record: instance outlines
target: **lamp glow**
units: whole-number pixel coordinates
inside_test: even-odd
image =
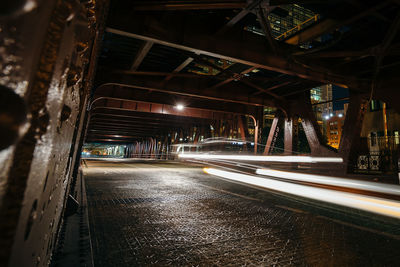
[[[177,104],[176,107],[177,110],[182,111],[184,109],[184,105],[180,104]]]

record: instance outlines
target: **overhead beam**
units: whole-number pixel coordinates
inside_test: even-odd
[[[144,131],[139,131],[135,129],[130,130],[116,127],[109,129],[105,127],[91,127],[88,131],[88,136],[98,135],[96,136],[105,135],[131,135],[144,136],[157,133],[158,134],[162,134],[168,131],[169,130],[173,130],[173,128],[167,129],[169,128],[164,128],[162,132],[160,129],[151,129]]]
[[[108,127],[104,129],[116,129],[114,128],[123,129],[127,129],[125,130],[133,129],[142,131],[149,130],[157,129],[161,129],[164,127],[159,127],[156,125],[149,125],[145,123],[138,125],[132,125],[115,122],[106,122],[98,121],[94,121],[89,123],[90,128],[101,127]]]
[[[264,93],[269,95],[279,100],[283,100],[283,97],[281,97],[274,93],[270,92],[270,90],[267,90],[262,87],[255,84],[245,79],[239,81],[245,84],[258,90],[258,94]]]
[[[118,135],[118,137],[115,136],[117,135],[111,134],[105,134],[93,135],[87,136],[87,138],[86,143],[91,141],[94,140],[108,139],[115,142],[118,141],[126,143],[133,142],[140,140],[142,140],[145,138],[149,138],[151,137],[156,138],[165,136],[165,134],[156,134],[158,133],[151,135]]]
[[[232,81],[237,81],[242,79],[244,75],[249,73],[255,69],[257,68],[255,67],[251,67],[243,71],[239,74],[235,73],[231,73],[231,77],[212,86],[207,89],[215,89],[224,85]],[[218,78],[218,75],[217,76]]]
[[[308,57],[329,58],[335,58],[354,57],[358,57],[362,58],[370,56],[374,56],[382,52],[380,47],[379,45],[367,49],[355,51],[353,50],[348,51],[344,50],[340,51],[321,51],[313,53],[298,53],[293,55],[303,55]],[[385,56],[388,55],[392,55],[396,56],[400,55],[400,48],[396,46],[394,46],[387,48],[383,53]]]
[[[154,43],[155,42],[149,41],[145,41],[145,42],[140,49],[135,58],[130,69],[132,70],[130,71],[136,71],[139,67],[142,62],[150,50]]]
[[[283,98],[275,94],[270,92],[259,86],[250,81],[245,75],[257,68],[256,67],[252,67],[248,68],[240,73],[235,73],[231,71],[228,69],[224,69],[212,63],[205,60],[198,56],[194,56],[196,60],[197,61],[198,61],[202,64],[215,68],[221,72],[231,75],[231,78],[216,84],[211,87],[208,88],[208,90],[215,90],[215,89],[224,85],[234,80],[239,81],[257,90],[261,93],[265,93],[269,95],[278,100],[282,101],[284,99]]]
[[[378,52],[376,56],[375,70],[374,71],[373,76],[373,80],[371,86],[371,99],[372,97],[373,91],[374,91],[383,60],[385,56],[386,51],[389,47],[391,43],[398,33],[398,30],[400,26],[400,11],[397,11],[397,14],[395,18],[386,33],[384,38],[382,42],[378,47]]]
[[[121,132],[128,133],[141,134],[139,133],[145,134],[151,132],[165,132],[169,129],[173,129],[182,128],[199,125],[201,124],[190,123],[184,125],[180,124],[181,125],[174,125],[172,122],[169,126],[151,127],[143,127],[143,125],[139,126],[131,125],[132,127],[120,125],[121,124],[115,124],[105,123],[103,124],[89,124],[89,132],[94,131],[105,133],[112,133]]]
[[[256,85],[252,82],[246,77],[243,75],[247,74],[253,70],[257,68],[255,67],[251,67],[245,70],[240,73],[235,73],[231,71],[228,69],[224,69],[212,63],[202,59],[198,56],[196,56],[196,61],[200,61],[200,63],[215,68],[220,71],[221,74],[223,72],[230,75],[232,77],[227,79],[208,88],[208,90],[213,90],[226,84],[234,80],[235,81],[239,81],[245,84],[250,87],[254,88],[259,91],[265,93],[266,93],[276,99],[283,100],[282,98],[281,98],[277,95],[269,92],[260,87],[260,86]]]
[[[202,10],[223,9],[233,9],[242,8],[246,7],[246,1],[195,1],[197,2],[189,1],[181,1],[177,2],[163,1],[143,1],[141,2],[133,2],[131,7],[133,10],[148,11],[162,11],[171,10],[169,11],[178,10]]]
[[[92,136],[97,135],[97,136],[104,135],[129,135],[144,136],[148,135],[151,131],[143,132],[139,132],[134,130],[128,131],[130,130],[118,129],[109,129],[109,130],[100,128],[94,129],[93,128],[88,130],[88,136]],[[163,132],[158,132],[161,134],[166,132],[167,131]],[[154,131],[152,131],[151,133],[154,133]]]
[[[297,55],[303,55],[307,57],[327,58],[335,58],[354,57],[360,57],[373,55],[369,52],[371,51],[360,50],[358,51],[321,51],[313,53],[306,53],[302,54],[300,53]]]
[[[361,0],[347,0],[350,4],[358,8],[364,9],[366,6]],[[371,15],[385,22],[389,22],[389,19],[378,12],[375,11],[371,13]]]
[[[133,89],[138,90],[163,93],[185,97],[197,98],[198,99],[218,101],[254,106],[274,106],[275,104],[272,99],[249,96],[248,88],[241,86],[237,84],[230,86],[230,88],[226,90],[205,90],[209,87],[206,81],[195,81],[192,79],[184,79],[186,78],[172,80],[162,88],[159,83],[148,79],[140,79],[127,75],[118,75],[111,74],[107,75],[102,75],[101,80],[102,78],[101,85],[95,90],[104,90],[106,85],[111,91],[113,86],[120,86],[128,91]]]
[[[131,129],[133,127],[132,126],[137,128],[138,127],[141,129],[155,128],[166,127],[170,127],[171,125],[175,125],[180,126],[190,124],[202,124],[205,122],[203,121],[198,121],[194,119],[190,121],[179,121],[179,119],[162,121],[158,122],[150,122],[145,119],[141,120],[123,120],[97,119],[91,118],[90,123],[90,125],[121,125],[121,127],[127,127]],[[205,120],[206,121],[210,121],[213,119],[209,118],[211,119]]]
[[[115,126],[110,126],[92,125],[90,126],[89,127],[88,134],[93,134],[97,133],[97,135],[102,134],[114,134],[118,135],[118,133],[125,134],[137,134],[137,135],[141,134],[145,135],[149,133],[161,132],[165,132],[164,130],[168,128],[160,128],[148,129],[140,130],[136,128],[130,128],[132,129]],[[163,130],[164,131],[161,131],[159,130]]]
[[[142,138],[147,136],[144,136],[140,138],[136,138],[131,140],[120,140],[108,138],[87,138],[85,141],[85,143],[107,143],[111,142],[116,143],[131,143],[136,141],[139,140],[144,139]]]
[[[320,36],[325,33],[329,32],[334,29],[335,29],[338,24],[338,22],[332,19],[324,19],[302,31],[298,32],[287,39],[285,41],[287,44],[296,45],[296,46],[301,44],[302,43],[312,40]]]
[[[267,88],[262,91],[257,92],[252,95],[258,95],[264,92],[270,94],[272,94],[271,91],[291,84],[296,81],[285,81],[287,82],[283,82],[273,86]]]
[[[212,110],[200,109],[189,107],[185,107],[184,110],[178,110],[172,106],[162,104],[150,103],[138,103],[134,101],[115,99],[110,99],[105,99],[105,101],[98,106],[92,107],[92,110],[103,109],[117,110],[139,112],[143,114],[148,113],[160,116],[169,117],[173,116],[178,118],[183,117],[207,119],[229,118],[240,113],[228,113],[216,112]]]
[[[180,64],[176,69],[174,69],[173,73],[172,73],[168,75],[167,76],[164,80],[164,83],[167,82],[173,77],[187,66],[193,61],[193,58],[192,57],[188,57],[185,61]]]
[[[302,93],[310,90],[311,89],[322,85],[321,83],[315,82],[309,81],[311,82],[303,83],[295,83],[290,86],[292,91],[284,93],[283,96],[284,97],[288,99],[295,97],[300,93]]]
[[[398,11],[396,16],[389,28],[382,42],[379,47],[380,53],[384,56],[389,47],[393,40],[399,32],[400,24],[400,11]]]
[[[272,34],[270,23],[268,20],[268,14],[269,13],[265,12],[264,8],[260,7],[259,6],[257,13],[258,20],[260,25],[267,40],[271,49],[272,49],[275,54],[278,54],[278,47],[275,39]]]
[[[253,0],[243,9],[236,15],[225,24],[216,34],[217,35],[221,35],[228,31],[231,28],[237,23],[241,20],[256,7],[261,4],[265,0]]]
[[[145,20],[149,22],[145,25],[138,21],[136,26],[131,26],[130,32],[123,30],[128,28],[127,24],[115,18],[110,23],[120,29],[109,28],[105,29],[110,32],[128,37],[149,41],[174,48],[192,52],[196,54],[202,54],[265,69],[296,76],[306,79],[327,83],[334,83],[346,87],[361,88],[360,84],[354,77],[350,77],[320,70],[320,68],[310,66],[306,67],[297,63],[293,62],[287,58],[271,54],[266,48],[262,36],[257,36],[251,33],[243,32],[242,37],[230,37],[234,39],[214,37],[198,32],[195,28],[187,27],[178,33],[175,27],[165,28],[151,17]],[[136,25],[134,21],[128,25]],[[242,42],[244,38],[247,42]]]
[[[103,131],[113,131],[119,124],[122,127],[118,129],[123,129],[128,132],[132,130],[132,131],[139,130],[145,131],[146,130],[163,129],[176,128],[180,128],[185,127],[189,125],[206,125],[207,123],[203,122],[200,123],[195,121],[183,123],[179,123],[178,121],[172,121],[168,124],[151,124],[147,125],[153,127],[142,127],[147,123],[143,122],[139,123],[135,125],[136,124],[130,124],[130,122],[128,122],[124,125],[129,125],[133,127],[126,128],[126,127],[122,128],[123,126],[122,122],[114,122],[114,124],[109,124],[111,123],[107,121],[105,122],[96,121],[92,121],[94,122],[89,125],[89,130],[95,130],[98,128],[103,128]],[[108,125],[105,128],[104,125]],[[209,124],[211,120],[208,121]]]
[[[118,135],[118,133],[125,134],[144,135],[151,135],[157,133],[163,133],[166,131],[161,131],[162,129],[160,128],[150,129],[139,131],[136,129],[132,129],[131,131],[128,129],[115,126],[90,126],[91,131],[92,130],[96,130],[97,131],[97,135],[104,134],[113,134]],[[93,135],[93,133],[89,131],[88,130],[88,135]]]
[[[173,71],[174,73],[179,72],[182,70],[193,61],[193,58],[191,57],[189,57],[183,62]]]
[[[106,125],[98,124],[93,124],[89,126],[90,131],[101,131],[102,133],[106,132],[107,133],[111,133],[115,134],[115,132],[134,133],[142,133],[158,131],[161,132],[165,132],[169,129],[173,129],[184,128],[192,126],[200,125],[201,124],[197,124],[191,123],[193,124],[179,125],[175,125],[173,124],[162,126],[150,128],[144,128],[137,126],[130,128],[118,127],[118,125],[112,125],[104,124]]]
[[[188,117],[203,118],[212,119],[217,116],[213,111],[207,110],[201,110],[189,107],[185,107],[184,110],[178,110],[172,106],[168,105],[152,103],[147,103],[131,101],[119,99],[106,98],[107,101],[105,101],[99,106],[102,108],[112,108],[117,109],[134,111],[145,112],[167,116],[177,116]]]
[[[248,78],[243,75],[250,72],[255,69],[257,68],[255,67],[251,67],[245,70],[239,74],[240,73],[235,73],[231,71],[228,69],[224,69],[219,66],[201,58],[200,56],[194,55],[195,60],[201,64],[217,69],[221,73],[223,72],[232,76],[230,77],[234,80],[240,81],[250,87],[254,88],[259,91],[267,94],[278,100],[284,100],[277,95],[272,93],[271,93],[256,85],[247,79]],[[228,79],[223,82],[221,82],[207,89],[215,89],[231,81],[232,80]]]
[[[171,124],[172,123],[177,124],[181,124],[183,125],[189,123],[187,122],[182,122],[179,120],[165,120],[157,121],[149,120],[148,118],[138,119],[119,119],[103,117],[91,117],[91,123],[99,122],[100,123],[112,123],[131,124],[139,125],[146,124],[144,125],[165,126],[170,126]],[[195,122],[195,120],[191,120],[190,122]]]
[[[114,140],[118,140],[133,139],[137,137],[134,135],[119,135],[116,137],[116,135],[110,134],[90,134],[88,137],[89,139],[95,137],[104,137],[113,139],[116,138],[116,139]]]
[[[91,119],[98,118],[106,118],[104,119],[114,118],[121,119],[129,121],[140,121],[145,120],[149,123],[157,123],[161,124],[164,123],[168,124],[172,122],[173,123],[182,123],[180,124],[195,123],[200,124],[205,123],[209,121],[208,119],[195,118],[183,117],[176,118],[173,116],[168,117],[162,116],[158,116],[155,114],[142,114],[139,112],[134,112],[130,111],[126,112],[118,110],[112,110],[105,108],[96,108],[96,110],[93,110],[90,117]]]
[[[322,20],[318,23],[313,25],[306,29],[297,33],[286,40],[285,41],[286,43],[294,45],[298,45],[305,42],[312,40],[320,36],[325,33],[328,33],[342,26],[351,24],[358,20],[375,12],[378,10],[383,8],[392,2],[391,0],[386,0],[374,6],[368,8],[345,20],[340,21],[329,19]]]
[[[103,68],[102,67],[101,72],[111,72],[116,73],[127,74],[135,76],[146,76],[161,77],[165,77],[165,79],[170,76],[171,78],[174,77],[183,77],[200,79],[203,78],[209,78],[212,76],[202,76],[197,74],[189,73],[180,73],[176,71],[170,72],[166,72],[146,71],[135,71],[131,70],[113,69]],[[224,78],[216,75],[211,78],[222,79]]]
[[[112,120],[114,121],[106,120],[91,120],[89,125],[93,126],[104,126],[106,125],[111,127],[112,126],[119,126],[122,128],[131,129],[135,129],[139,128],[140,130],[153,129],[157,129],[174,126],[180,126],[190,124],[196,124],[196,121],[194,120],[191,122],[179,122],[178,120],[174,121],[169,121],[169,123],[148,123],[144,120],[139,122],[123,121],[118,121]]]
[[[276,6],[294,4],[300,5],[311,4],[325,4],[328,2],[325,0],[270,0],[270,6]],[[336,3],[341,2],[345,2],[348,0],[330,0],[329,3]]]
[[[101,70],[102,73],[106,73],[125,74],[135,76],[143,76],[145,77],[150,76],[157,77],[157,79],[164,77],[163,83],[175,77],[182,78],[190,78],[194,79],[199,80],[199,79],[212,81],[213,79],[222,81],[211,86],[207,89],[215,89],[228,83],[232,81],[238,81],[244,79],[252,82],[256,81],[261,82],[269,82],[280,81],[282,78],[279,76],[273,78],[258,76],[245,76],[249,73],[258,68],[255,67],[250,67],[239,73],[235,73],[227,69],[225,70],[223,76],[220,72],[218,75],[201,75],[189,73],[167,72],[138,71],[123,70],[119,70],[103,68]],[[390,54],[400,54],[400,50],[398,48],[397,50],[393,50]],[[339,57],[339,51],[337,52],[332,52],[332,57]],[[327,56],[322,52],[322,57],[330,57],[331,53],[327,52]],[[318,57],[319,53],[315,53],[315,57]],[[356,51],[352,54],[356,53],[360,54],[363,52],[356,52]],[[349,55],[352,52],[347,51]],[[189,59],[193,60],[192,58]]]
[[[206,110],[223,113],[254,114],[256,111],[255,105],[239,103],[225,102],[218,101],[201,98],[196,98],[179,95],[176,95],[168,93],[142,90],[136,90],[134,88],[119,86],[102,86],[96,91],[95,98],[102,97],[109,97],[114,96],[114,98],[118,98],[126,100],[138,101],[150,103],[162,104],[174,106],[179,102],[186,106],[197,109]]]

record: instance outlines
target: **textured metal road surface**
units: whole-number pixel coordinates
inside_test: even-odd
[[[269,192],[234,183],[205,174],[200,166],[171,162],[123,162],[87,161],[87,166],[84,170],[87,192],[90,226],[95,266],[241,266],[245,265],[262,266],[400,266],[400,241],[396,222],[387,222],[363,215],[349,215],[343,216],[326,208],[309,205]],[[379,230],[374,225],[382,226]]]

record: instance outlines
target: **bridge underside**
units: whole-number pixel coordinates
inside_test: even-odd
[[[329,170],[344,175],[354,163],[367,104],[373,99],[382,100],[398,112],[400,47],[400,1],[371,1],[343,0],[327,1],[249,0],[188,1],[72,0],[19,0],[0,4],[0,203],[0,265],[21,266],[46,266],[50,261],[68,209],[73,206],[83,143],[125,144],[129,147],[125,156],[148,155],[165,159],[165,148],[182,141],[196,143],[208,137],[228,137],[254,142],[251,153],[269,155],[276,148],[275,137],[283,132],[285,156],[297,153],[298,128],[304,132],[311,156],[340,156],[344,161],[341,167]],[[325,145],[310,99],[310,89],[324,84],[333,84],[350,90],[349,105],[338,150]],[[263,128],[265,106],[273,109],[271,130]],[[287,31],[277,33],[277,21],[291,24]],[[303,21],[292,12],[295,8],[310,15]]]
[[[96,114],[101,106],[107,109],[124,107],[125,112],[138,112],[138,102],[148,106],[147,111],[162,118],[160,111],[151,111],[151,105],[161,105],[170,109],[179,104],[191,109],[183,114],[176,114],[194,118],[198,112],[208,110],[208,121],[199,128],[199,122],[192,119],[192,125],[152,126],[146,134],[142,122],[128,126],[134,133],[113,137],[112,133],[121,126],[113,119],[102,118],[104,123],[109,122],[107,129],[99,130],[98,120],[89,123],[87,141],[106,140],[121,142],[128,139],[143,143],[143,135],[170,145],[167,136],[188,137],[197,141],[198,137],[229,137],[255,140],[258,144],[264,135],[265,142],[256,148],[259,153],[268,154],[275,149],[273,140],[280,128],[284,128],[284,149],[286,154],[296,153],[300,120],[312,155],[341,156],[344,160],[343,167],[338,169],[337,173],[346,174],[348,166],[354,165],[354,154],[358,147],[364,114],[369,100],[374,99],[384,100],[395,109],[399,110],[395,100],[398,95],[396,70],[399,59],[397,33],[400,22],[397,2],[387,1],[380,3],[360,3],[353,1],[337,1],[330,3],[319,1],[299,2],[300,6],[317,14],[308,22],[277,36],[273,19],[276,13],[291,18],[282,7],[288,1],[250,1],[239,9],[238,2],[179,1],[179,3],[166,1],[138,2],[121,1],[111,4],[96,76],[92,101],[95,108],[90,114]],[[327,147],[313,111],[309,93],[310,89],[328,83],[348,88],[350,92],[349,111],[338,150]],[[276,108],[274,127],[263,132],[263,110],[265,106]],[[211,127],[214,131],[207,130],[207,122]],[[247,126],[250,119],[250,136]],[[97,127],[95,137],[92,129]],[[252,133],[257,130],[257,137]]]

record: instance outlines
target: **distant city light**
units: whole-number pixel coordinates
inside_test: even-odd
[[[333,117],[333,113],[330,113],[330,117]]]
[[[343,117],[343,114],[339,113],[341,114],[338,114],[338,117],[341,117],[339,118]]]
[[[176,107],[176,109],[180,110],[180,111],[184,109],[184,105],[180,104],[177,104]]]
[[[325,114],[324,119],[328,120],[330,118],[328,117],[330,116],[326,115]]]

